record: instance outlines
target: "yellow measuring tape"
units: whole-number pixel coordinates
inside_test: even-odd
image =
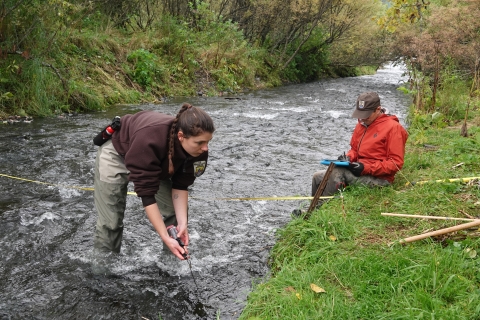
[[[53,186],[66,188],[77,189],[82,190],[91,191],[95,190],[93,188],[79,187],[71,186],[67,186],[56,184],[48,183],[39,181],[31,180],[23,178],[13,176],[2,174],[0,174],[0,176],[23,181],[35,183],[42,184],[50,186]]]
[[[286,196],[282,197],[250,197],[228,198],[214,198],[208,199],[193,197],[189,198],[196,199],[210,200],[229,201],[269,201],[292,200],[310,200],[314,198],[311,196]],[[88,187],[68,186],[57,184],[48,183],[39,181],[22,178],[4,174],[0,173],[0,177],[1,176],[22,181],[29,182],[51,186],[88,191],[94,191],[94,188]],[[329,199],[334,197],[332,196],[319,197],[323,199]],[[127,194],[132,195],[136,195],[136,192],[127,192]]]

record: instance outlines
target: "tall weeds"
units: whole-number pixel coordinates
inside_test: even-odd
[[[297,2],[291,1],[291,8],[279,0],[248,3],[248,9],[240,2],[194,1],[189,4],[155,0],[139,1],[109,1],[96,2],[52,0],[47,3],[37,0],[26,3],[20,0],[6,0],[4,4],[5,10],[0,10],[2,29],[0,36],[0,111],[12,114],[20,111],[35,115],[43,115],[66,111],[94,111],[117,102],[147,102],[160,101],[168,96],[214,95],[237,92],[294,81],[309,81],[330,73],[328,45],[342,37],[348,38],[348,30],[360,24],[357,19],[352,19],[352,12],[370,14],[380,6],[370,7],[368,1],[350,1],[330,7],[331,0]],[[346,75],[353,75],[357,72],[354,65],[338,67]],[[35,85],[31,94],[29,76],[33,76]],[[276,23],[272,24],[261,19],[267,16]],[[284,17],[272,8],[280,8]],[[256,12],[260,16],[252,16],[250,12]],[[356,56],[355,63],[363,61]],[[374,24],[369,23],[369,28],[375,28]],[[284,15],[290,11],[296,14]],[[28,69],[28,74],[21,74]]]

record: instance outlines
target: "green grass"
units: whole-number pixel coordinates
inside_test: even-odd
[[[398,240],[423,233],[465,223],[460,221],[432,220],[381,216],[382,212],[455,217],[480,216],[480,185],[478,180],[469,184],[456,182],[446,183],[429,182],[412,186],[410,182],[480,176],[480,129],[470,123],[468,138],[460,137],[460,128],[441,128],[410,132],[404,168],[398,173],[393,187],[372,189],[359,186],[349,187],[343,192],[343,198],[334,198],[312,214],[309,219],[295,218],[286,226],[277,232],[278,240],[270,255],[271,275],[255,286],[239,319],[257,320],[262,319],[480,319],[480,257],[480,242],[477,230],[465,230],[401,245]],[[317,293],[310,288],[312,283],[324,289],[325,293]],[[435,146],[426,148],[425,144]]]

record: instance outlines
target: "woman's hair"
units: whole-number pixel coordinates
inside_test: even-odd
[[[174,140],[179,131],[182,131],[185,138],[195,137],[205,132],[214,133],[215,129],[213,121],[209,115],[202,109],[191,105],[185,102],[176,116],[171,128],[169,140],[169,150],[168,154],[169,162],[169,173],[171,176],[174,172],[173,160],[174,148]]]

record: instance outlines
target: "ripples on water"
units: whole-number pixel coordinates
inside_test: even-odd
[[[348,149],[348,142],[356,121],[350,117],[357,95],[365,91],[378,91],[383,105],[404,122],[408,99],[396,89],[404,79],[401,68],[389,66],[373,76],[326,80],[307,84],[293,85],[239,95],[239,99],[207,98],[176,99],[160,105],[123,106],[101,113],[51,119],[36,119],[32,124],[0,125],[0,173],[47,183],[39,184],[0,176],[0,253],[2,257],[0,268],[0,319],[160,319],[217,319],[236,319],[241,312],[252,283],[267,275],[268,250],[274,243],[274,231],[289,222],[291,210],[307,203],[300,201],[227,201],[214,199],[228,197],[259,197],[309,195],[312,174],[320,168],[319,159],[337,156]],[[196,281],[200,288],[197,293],[187,262],[179,260],[162,250],[162,243],[145,216],[140,200],[132,196],[128,197],[122,251],[120,255],[100,258],[92,255],[93,233],[96,219],[92,192],[75,189],[70,186],[93,187],[93,168],[96,150],[91,141],[96,132],[115,116],[151,108],[174,115],[185,101],[204,108],[214,119],[217,130],[210,145],[211,158],[206,173],[196,181],[191,191],[189,221],[191,262]],[[93,270],[100,259],[107,267],[103,275],[96,275]]]

